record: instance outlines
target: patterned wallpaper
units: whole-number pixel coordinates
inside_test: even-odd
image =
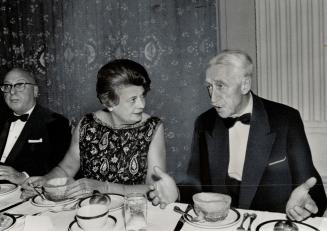
[[[149,72],[153,83],[152,89],[147,97],[147,112],[160,117],[164,121],[167,150],[168,171],[180,180],[186,168],[189,155],[194,118],[209,107],[209,102],[204,85],[204,79],[205,67],[209,59],[217,53],[216,0],[93,0],[26,0],[22,1],[14,0],[0,0],[1,4],[0,9],[0,50],[1,72],[13,65],[23,65],[33,70],[36,74],[41,87],[40,102],[56,111],[64,114],[75,124],[86,113],[99,109],[101,106],[96,98],[95,85],[97,70],[105,63],[114,58],[129,58],[144,64]]]

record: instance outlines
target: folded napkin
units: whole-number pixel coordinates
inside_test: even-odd
[[[50,217],[46,216],[32,216],[28,215],[25,219],[24,231],[50,231],[54,230],[54,228],[51,220]]]

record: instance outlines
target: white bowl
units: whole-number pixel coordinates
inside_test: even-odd
[[[108,211],[108,206],[101,204],[91,204],[80,207],[77,211],[76,218],[76,219],[79,226],[85,231],[92,230],[100,229],[106,225],[108,218],[107,214],[108,216],[109,209]]]
[[[67,187],[73,180],[74,179],[63,177],[61,178],[54,178],[49,180],[45,183],[43,187],[44,189],[44,195],[46,198],[47,199],[51,201],[61,201],[67,199],[66,196]]]
[[[227,216],[230,208],[231,201],[231,197],[228,195],[218,193],[206,192],[201,192],[203,193],[198,193],[193,195],[194,208],[195,212],[198,216],[201,219],[205,218],[204,219],[209,222],[215,222],[220,220],[224,220]]]

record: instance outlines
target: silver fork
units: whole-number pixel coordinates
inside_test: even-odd
[[[257,216],[255,213],[251,213],[253,214],[250,214],[250,220],[249,225],[247,231],[251,231],[251,226],[254,220],[255,220]]]
[[[243,225],[246,220],[250,215],[249,213],[244,213],[243,215],[243,219],[240,225],[237,229],[237,231],[245,231],[245,227],[244,229]]]

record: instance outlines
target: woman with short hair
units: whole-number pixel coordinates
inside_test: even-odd
[[[90,193],[97,190],[103,193],[109,193],[126,194],[130,192],[137,192],[146,193],[149,189],[148,185],[153,184],[154,166],[158,166],[164,171],[166,167],[166,156],[163,125],[160,119],[144,113],[146,93],[150,90],[151,81],[145,68],[141,65],[131,60],[125,59],[117,59],[106,64],[98,71],[96,89],[98,98],[104,107],[104,109],[85,115],[80,121],[74,132],[70,147],[63,160],[50,172],[46,175],[41,177],[32,177],[26,181],[31,182],[35,185],[43,185],[47,180],[58,177],[73,177],[80,169],[82,178],[69,185],[66,196],[70,198]],[[33,192],[26,182],[23,187],[25,196]]]

